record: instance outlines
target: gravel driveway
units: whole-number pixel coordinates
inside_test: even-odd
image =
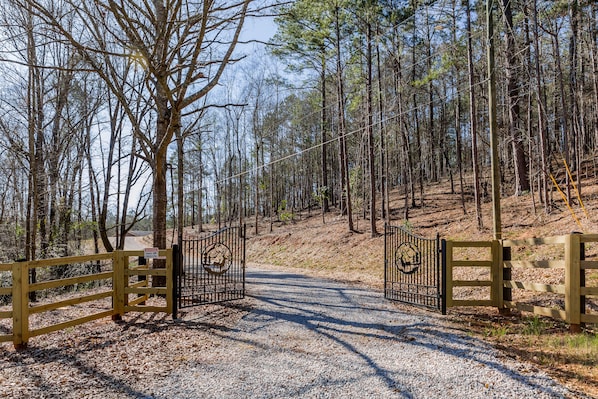
[[[108,398],[180,399],[187,398],[560,398],[585,397],[569,391],[532,366],[516,362],[481,342],[448,325],[441,315],[405,307],[386,301],[380,293],[359,287],[274,269],[259,268],[251,265],[247,274],[247,299],[222,304],[185,309],[175,322],[166,314],[127,314],[122,322],[116,323],[107,318],[56,333],[33,338],[27,351],[16,352],[7,344],[0,345],[0,398],[59,398],[63,399]]]
[[[445,325],[442,316],[419,310],[407,310],[385,300],[380,293],[358,287],[287,272],[250,268],[247,275],[248,293],[253,302],[252,309],[233,328],[219,332],[223,343],[205,356],[204,361],[191,364],[184,370],[171,374],[153,396],[163,398],[455,398],[543,398],[578,397],[530,365],[516,362],[501,355],[489,346]]]

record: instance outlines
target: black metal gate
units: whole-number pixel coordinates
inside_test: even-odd
[[[178,308],[214,303],[244,298],[245,294],[245,225],[236,227],[226,227],[206,237],[194,240],[183,240],[180,247],[180,265],[175,272],[175,286]]]
[[[446,282],[445,277],[445,270],[442,254],[441,242],[438,236],[431,239],[420,237],[412,234],[402,227],[385,225],[385,298],[423,307],[439,310],[445,315],[446,307],[444,296]]]

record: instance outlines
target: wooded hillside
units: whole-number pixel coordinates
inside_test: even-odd
[[[501,0],[492,2],[493,30],[489,30],[485,1],[297,1],[273,8],[256,1],[217,1],[191,7],[188,1],[117,4],[111,1],[49,2],[14,0],[2,4],[0,123],[0,221],[1,259],[33,258],[76,252],[85,238],[92,238],[98,246],[110,236],[124,237],[128,230],[165,230],[153,239],[161,244],[167,229],[213,223],[220,225],[250,221],[256,227],[290,219],[295,213],[309,209],[342,216],[348,230],[357,229],[356,219],[367,220],[370,234],[380,233],[378,220],[409,220],[411,210],[425,206],[430,185],[443,179],[451,181],[451,193],[458,195],[463,214],[475,220],[476,230],[488,227],[481,210],[491,191],[488,45],[492,37],[495,46],[496,110],[502,197],[526,195],[520,201],[531,201],[536,215],[552,213],[560,190],[570,205],[585,200],[588,181],[594,177],[598,127],[598,5],[592,1]],[[277,32],[268,46],[238,45],[244,18],[276,14]],[[400,214],[390,214],[389,190],[405,193]]]

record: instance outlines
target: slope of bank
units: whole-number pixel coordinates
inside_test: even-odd
[[[357,216],[354,223],[357,231],[348,231],[346,218],[333,212],[325,215],[325,222],[317,211],[296,213],[290,223],[274,223],[271,232],[269,224],[260,225],[258,235],[248,223],[247,259],[251,263],[276,265],[282,268],[293,268],[302,273],[365,285],[382,291],[384,274],[384,222],[379,221],[377,225],[378,234],[372,237],[368,220]],[[452,308],[447,318],[469,333],[492,342],[509,356],[531,362],[564,382],[598,398],[598,339],[592,325],[582,337],[571,337],[565,324],[525,314],[515,314],[511,317],[500,316],[494,308]],[[416,234],[425,237],[439,237],[455,240],[488,240],[493,238],[492,205],[488,200],[482,204],[483,228],[478,230],[476,216],[471,197],[466,197],[465,213],[458,193],[450,193],[450,184],[446,183],[427,186],[423,205],[418,201],[418,207],[409,209],[409,219],[404,221],[403,197],[395,191],[391,196],[391,224],[406,227]],[[501,198],[502,238],[513,239],[556,236],[573,232],[598,233],[598,184],[583,186],[583,205],[576,198],[569,207],[555,190],[552,194],[555,203],[549,213],[531,194]],[[540,257],[546,254],[536,253]]]

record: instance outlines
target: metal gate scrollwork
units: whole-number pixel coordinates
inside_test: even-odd
[[[395,261],[395,265],[402,273],[409,274],[416,273],[421,265],[421,254],[419,248],[414,244],[410,242],[402,242],[398,247],[395,252],[394,261]]]
[[[175,272],[175,280],[178,308],[182,308],[204,304],[217,303],[225,301],[244,298],[245,294],[245,226],[227,227],[202,238],[193,240],[183,240],[180,246],[180,260]]]
[[[230,268],[232,264],[232,252],[226,244],[218,242],[210,245],[202,254],[202,266],[207,273],[215,275],[221,275],[227,272]]]
[[[439,310],[444,314],[446,310],[444,299],[445,284],[444,263],[441,258],[442,253],[441,242],[438,236],[431,239],[420,237],[413,234],[401,227],[385,225],[385,298],[413,305]]]

